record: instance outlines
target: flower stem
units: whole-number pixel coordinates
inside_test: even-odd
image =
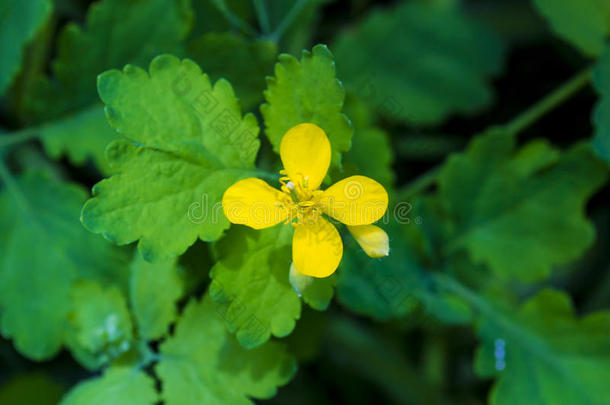
[[[32,127],[10,133],[4,135],[0,135],[0,148],[13,145],[19,143],[35,138],[40,134],[38,127]]]
[[[532,125],[545,115],[566,101],[589,83],[592,77],[592,69],[588,68],[574,76],[506,124],[498,128],[500,130],[513,135],[517,135],[524,130]],[[437,166],[420,176],[397,192],[396,201],[405,201],[425,190],[437,181],[441,170],[441,166]]]
[[[231,11],[224,0],[213,0],[212,2],[218,11],[220,11],[226,20],[233,26],[242,30],[246,34],[250,36],[255,36],[256,32],[246,21],[242,19]]]
[[[418,177],[396,193],[396,202],[407,201],[416,195],[420,193],[428,188],[437,181],[439,175],[442,168],[442,166],[438,165]]]
[[[505,125],[501,127],[510,134],[515,135],[532,125],[542,117],[566,101],[572,96],[587,85],[590,81],[592,76],[592,70],[589,68],[574,76],[569,80],[556,89]]]
[[[297,0],[291,9],[286,15],[282,21],[275,30],[271,36],[271,37],[276,43],[281,39],[285,32],[294,22],[294,21],[303,9],[307,4],[309,0]]]
[[[270,31],[269,19],[265,3],[265,0],[254,0],[254,5],[257,15],[258,20],[263,34],[268,35]]]

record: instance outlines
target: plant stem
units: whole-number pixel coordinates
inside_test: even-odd
[[[265,0],[254,0],[254,5],[257,15],[258,20],[263,34],[268,35],[270,31],[269,19],[266,7]]]
[[[497,337],[507,339],[511,339],[515,344],[520,345],[524,349],[539,356],[546,361],[552,368],[558,368],[557,355],[550,350],[548,346],[535,332],[511,317],[507,311],[513,311],[512,308],[505,307],[503,308],[492,305],[478,294],[451,277],[441,273],[438,273],[433,276],[434,281],[439,288],[453,293],[465,300],[471,307],[475,311],[488,322],[492,322],[500,332]]]
[[[256,31],[245,21],[231,11],[224,0],[213,0],[212,2],[217,9],[217,10],[221,12],[226,20],[232,25],[237,28],[241,30],[248,35],[252,36],[256,36]]]
[[[576,75],[519,115],[508,123],[503,126],[504,130],[510,134],[515,135],[519,133],[536,122],[543,116],[567,100],[576,93],[583,88],[590,82],[592,75],[592,70],[589,68]]]
[[[26,141],[35,138],[39,135],[39,130],[36,126],[31,128],[28,128],[18,131],[10,133],[6,135],[0,135],[0,148],[12,145]]]
[[[309,0],[297,0],[291,9],[286,15],[282,21],[279,25],[275,30],[271,36],[276,43],[281,39],[285,32],[293,23],[296,18],[307,4]]]
[[[439,175],[442,167],[441,165],[435,167],[424,173],[408,184],[403,188],[397,192],[396,197],[396,202],[403,201],[407,201],[416,195],[425,190],[437,181]]]
[[[518,116],[503,126],[499,129],[515,136],[536,122],[542,117],[567,100],[583,88],[590,82],[592,75],[592,70],[589,68],[574,76],[569,80],[544,97]],[[441,166],[437,166],[422,175],[397,192],[396,201],[406,201],[429,187],[436,181],[440,172]]]

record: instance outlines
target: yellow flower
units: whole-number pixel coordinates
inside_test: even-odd
[[[329,167],[331,159],[331,147],[327,136],[323,130],[314,124],[304,123],[291,128],[281,140],[280,154],[284,169],[279,173],[286,176],[281,178],[281,190],[274,189],[261,179],[247,178],[239,181],[227,189],[223,196],[223,212],[232,223],[246,225],[256,229],[271,227],[281,222],[290,223],[295,227],[292,244],[293,263],[297,271],[304,275],[321,278],[330,276],[338,267],[343,253],[343,244],[338,231],[323,215],[333,218],[347,225],[367,254],[373,250],[377,257],[387,255],[388,247],[369,248],[364,246],[377,241],[384,242],[382,237],[361,238],[357,231],[360,226],[372,224],[384,216],[388,203],[388,193],[379,183],[365,176],[352,176],[340,181],[323,191],[319,189]],[[360,239],[368,241],[364,245]],[[374,227],[385,234],[380,228]]]

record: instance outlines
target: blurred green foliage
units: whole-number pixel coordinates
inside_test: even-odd
[[[247,404],[262,401],[280,404],[465,404],[604,405],[610,403],[610,278],[607,274],[610,237],[607,178],[610,159],[610,3],[604,0],[398,0],[378,2],[367,0],[82,0],[28,1],[0,0],[0,404],[135,405]],[[337,273],[296,292],[289,279],[292,227],[278,226],[260,231],[229,224],[219,204],[225,189],[239,179],[259,176],[277,187],[281,165],[277,154],[283,133],[300,122],[315,122],[329,134],[333,161],[325,185],[359,173],[380,181],[390,194],[390,208],[378,224],[389,234],[389,257],[369,259],[344,228],[344,255]]]

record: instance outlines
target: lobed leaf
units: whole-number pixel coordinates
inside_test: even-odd
[[[158,403],[158,394],[155,388],[155,381],[143,371],[138,369],[128,367],[114,366],[106,370],[102,376],[89,379],[80,383],[69,392],[68,392],[59,405],[104,405],[108,404],[119,405],[153,405]]]
[[[532,0],[541,15],[547,19],[552,29],[555,33],[575,46],[588,56],[597,56],[601,54],[605,46],[606,39],[610,34],[610,4],[605,0]]]
[[[378,114],[393,120],[414,124],[437,124],[454,113],[470,114],[481,110],[493,102],[493,93],[489,80],[500,71],[504,62],[505,45],[497,35],[468,18],[455,8],[429,2],[404,2],[394,8],[375,11],[352,29],[342,32],[334,45],[339,76],[345,83],[347,89],[361,97],[375,109]]]
[[[515,139],[510,135],[493,131],[475,139],[465,153],[452,156],[442,169],[439,180],[440,194],[454,222],[454,232],[446,248],[447,253],[467,249],[475,263],[486,263],[496,275],[504,279],[518,279],[524,282],[539,281],[549,276],[553,266],[564,264],[579,257],[594,241],[595,230],[585,215],[584,207],[588,199],[606,180],[608,170],[593,155],[587,145],[579,145],[561,155],[545,141],[534,141],[519,150],[515,150]]]
[[[5,189],[0,195],[0,302],[0,328],[4,337],[13,339],[15,346],[24,356],[36,360],[48,359],[58,352],[65,340],[65,320],[72,307],[70,296],[73,283],[81,279],[96,280],[106,285],[125,285],[126,252],[116,248],[102,239],[86,231],[78,222],[78,212],[86,197],[86,192],[76,185],[55,181],[35,171],[24,175],[13,188]]]
[[[291,247],[293,227],[279,225],[263,230],[255,230],[243,227],[235,227],[215,246],[217,261],[210,273],[212,280],[209,291],[211,299],[218,304],[229,331],[236,334],[237,340],[246,348],[258,347],[272,336],[285,337],[292,332],[301,313],[301,304],[299,296],[289,283],[289,269],[292,258]],[[326,310],[332,298],[334,281],[331,277],[326,279],[315,279],[303,293],[303,300],[316,310]]]
[[[199,64],[204,71],[214,80],[224,78],[231,82],[244,110],[248,111],[257,106],[262,100],[265,87],[265,77],[272,73],[273,67],[277,53],[277,46],[274,42],[267,40],[248,40],[233,33],[209,33],[190,42],[187,47],[186,52],[189,57]]]
[[[472,311],[463,299],[450,291],[435,288],[434,274],[445,269],[441,257],[448,228],[447,219],[441,209],[439,199],[434,196],[427,196],[407,201],[398,201],[379,225],[387,232],[390,242],[390,254],[386,257],[375,259],[369,257],[357,246],[345,249],[345,256],[338,275],[337,290],[339,301],[351,310],[378,320],[383,320],[410,317],[410,321],[421,323],[469,324],[472,320]],[[424,309],[426,318],[419,320],[420,309]]]
[[[106,119],[103,107],[94,103],[92,107],[84,109],[61,119],[48,122],[38,128],[42,135],[41,140],[46,152],[51,158],[59,159],[65,154],[73,165],[84,165],[90,157],[99,169],[104,173],[112,172],[105,158],[105,147],[119,136],[109,125]]]
[[[143,260],[139,255],[135,255],[131,268],[130,289],[130,299],[133,312],[141,337],[147,340],[156,340],[165,336],[168,332],[170,324],[177,318],[176,302],[182,297],[184,290],[184,281],[180,274],[180,270],[175,261],[170,261],[151,264]]]
[[[90,369],[96,369],[118,357],[129,350],[133,343],[133,327],[130,314],[125,297],[122,291],[115,287],[104,289],[99,283],[90,281],[81,281],[74,285],[71,293],[72,309],[68,316],[69,327],[66,339],[69,347],[81,364]]]
[[[283,346],[276,342],[269,342],[260,347],[249,350],[242,347],[226,329],[216,304],[206,295],[200,302],[192,301],[188,304],[177,326],[174,336],[161,345],[161,362],[154,368],[162,381],[162,397],[167,405],[187,405],[203,403],[212,405],[229,403],[237,405],[253,403],[250,398],[265,399],[273,397],[278,386],[286,384],[293,376],[296,370],[294,359],[289,355]]]
[[[66,153],[73,163],[80,164],[88,157],[93,157],[102,169],[106,169],[102,160],[104,148],[109,139],[117,139],[116,133],[94,112],[99,105],[95,84],[96,76],[105,70],[121,67],[128,63],[145,64],[162,52],[181,53],[182,43],[191,27],[192,15],[189,0],[103,0],[93,4],[89,9],[83,28],[70,21],[59,34],[57,56],[52,65],[53,77],[40,76],[26,93],[26,108],[28,117],[34,122],[53,120],[67,120],[70,125],[55,127],[41,127],[42,141],[48,153],[55,158]],[[151,30],[151,21],[164,21],[155,25]]]
[[[344,254],[337,278],[337,295],[340,302],[352,311],[380,320],[385,320],[402,317],[410,313],[419,302],[413,292],[421,287],[420,272],[423,270],[410,243],[405,241],[401,230],[396,226],[389,229],[384,227],[391,240],[391,252],[389,256],[381,259],[373,259],[369,257],[352,241],[352,246],[344,248]]]
[[[96,184],[93,189],[93,198],[83,206],[82,223],[93,232],[98,233],[120,245],[139,240],[138,249],[147,261],[162,260],[182,254],[198,237],[205,241],[215,241],[230,224],[222,213],[221,198],[227,187],[250,173],[259,147],[258,128],[255,117],[249,113],[243,117],[230,84],[222,78],[212,86],[208,78],[194,62],[163,54],[150,63],[150,75],[141,69],[128,64],[122,72],[113,69],[99,76],[98,85],[100,96],[105,103],[108,120],[114,129],[130,141],[116,141],[107,147],[107,158],[115,175]]]
[[[332,158],[331,167],[339,167],[341,163],[341,153],[348,151],[350,147],[353,130],[347,117],[341,113],[345,96],[345,92],[342,85],[336,78],[334,58],[332,54],[325,45],[316,45],[311,52],[304,51],[300,61],[291,55],[283,54],[279,56],[279,62],[275,67],[275,76],[267,79],[267,89],[264,93],[267,103],[261,106],[261,112],[263,116],[266,128],[265,133],[277,153],[283,136],[291,127],[301,123],[314,123],[324,130],[328,136],[331,144]]]
[[[45,23],[52,13],[53,3],[49,0],[32,0],[28,2],[24,2],[19,0],[5,0],[0,5],[0,16],[2,16],[2,24],[0,24],[0,43],[2,43],[2,47],[0,47],[0,96],[5,92],[21,68],[24,49],[26,45],[30,42]]]
[[[486,312],[479,327],[479,334],[483,342],[476,353],[475,370],[482,376],[496,375],[496,381],[490,394],[490,405],[505,405],[517,403],[528,397],[528,402],[543,405],[560,404],[571,405],[603,405],[610,396],[610,388],[607,383],[610,376],[610,343],[607,338],[610,333],[610,312],[597,312],[580,319],[576,317],[569,296],[561,292],[548,289],[542,291],[525,303],[519,312],[510,310]]]

